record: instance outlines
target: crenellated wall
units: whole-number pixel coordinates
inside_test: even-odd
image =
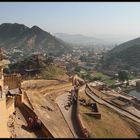
[[[80,128],[81,133],[83,138],[88,138],[89,136],[89,134],[86,128],[87,127],[85,127],[79,112],[79,96],[78,97],[77,95],[76,102],[76,119]],[[78,91],[78,96],[79,94],[79,93]]]
[[[22,103],[21,106],[18,107],[25,111],[24,112],[26,112],[30,117],[34,118],[36,116],[37,116],[36,113],[30,108],[26,104]],[[53,136],[50,132],[45,126],[42,121],[41,131],[45,134],[46,138],[54,138]],[[22,108],[21,107],[22,107]]]
[[[34,109],[30,101],[28,96],[27,95],[25,91],[24,94],[23,93],[21,97],[21,95],[17,95],[16,98],[16,106],[17,106],[23,110],[25,112],[31,117],[34,118],[36,116],[37,116],[35,112],[34,113]],[[43,123],[42,121],[42,124],[41,131],[45,134],[46,138],[54,138],[50,131],[49,131]],[[23,96],[22,98],[23,95],[27,98],[25,99],[29,101],[28,102],[30,106],[30,107],[23,102],[22,101]]]

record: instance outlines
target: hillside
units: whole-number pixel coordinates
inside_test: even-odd
[[[10,73],[17,72],[15,73],[19,73],[26,79],[34,79],[38,78],[47,79],[59,79],[61,77],[62,80],[62,77],[66,77],[65,70],[57,66],[53,63],[53,59],[51,57],[40,55],[39,56],[35,55],[32,55],[22,60],[15,63],[12,63],[8,66],[9,67],[4,69],[4,72],[8,74]]]
[[[0,47],[4,49],[7,52],[5,52],[9,58],[11,60],[15,60],[19,58],[22,58],[36,52],[45,53],[58,56],[64,53],[71,51],[71,50],[70,46],[69,46],[59,39],[59,40],[49,33],[43,30],[37,26],[34,26],[30,28],[26,26],[23,24],[13,23],[15,24],[8,23],[4,23],[0,25]]]
[[[118,46],[117,46],[111,50],[107,53],[105,55],[103,58],[103,60],[101,61],[103,69],[104,68],[114,70],[123,69],[130,70],[134,71],[139,69],[140,67],[140,62],[139,64],[140,56],[140,38],[136,38],[136,39],[128,41],[128,42],[123,43]]]

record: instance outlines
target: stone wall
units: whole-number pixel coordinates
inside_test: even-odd
[[[9,116],[10,115],[15,111],[15,108],[14,97],[7,97],[6,102],[6,108]]]
[[[25,112],[26,111],[33,119],[36,115],[37,116],[35,112],[25,104],[23,102],[22,105],[22,110],[23,108]],[[41,131],[45,134],[46,138],[54,138],[52,134],[50,132],[45,126],[42,122]]]
[[[88,138],[89,136],[88,132],[85,126],[84,125],[84,124],[81,117],[79,113],[79,96],[77,96],[76,105],[76,119],[80,128],[81,133],[83,138]],[[78,92],[78,94],[79,94],[79,93]]]
[[[132,104],[135,105],[133,106],[139,110],[140,110],[140,104],[136,102]]]
[[[23,94],[19,95],[16,95],[15,98],[15,106],[19,107],[21,109],[25,111],[23,112],[27,112],[27,114],[33,118],[36,116],[37,116],[35,112],[33,111],[33,107],[31,108],[27,106],[23,101],[22,103]],[[53,138],[53,136],[45,126],[42,122],[41,132],[42,131],[44,133],[47,138]],[[25,92],[24,97],[25,95],[27,100],[28,99],[29,100],[27,95],[26,94]],[[31,104],[30,101],[29,103]]]
[[[94,102],[95,106],[95,111],[87,112],[84,113],[90,116],[95,117],[97,119],[101,119],[101,113],[99,112],[99,108],[97,104],[95,103]]]
[[[15,106],[19,106],[22,102],[22,96],[24,95],[15,95]]]
[[[8,86],[9,90],[18,88],[22,85],[20,85],[21,81],[21,77],[16,74],[12,74],[10,75],[4,75],[4,86]]]
[[[33,109],[34,109],[31,102],[30,103],[30,99],[26,92],[23,93],[23,97],[24,99],[22,100],[26,100],[33,111]]]

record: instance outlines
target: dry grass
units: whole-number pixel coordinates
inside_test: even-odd
[[[129,124],[129,123],[124,120],[120,115],[111,109],[102,105],[99,105],[98,103],[99,109],[100,114],[101,112],[101,120],[97,119],[96,119],[93,117],[89,116],[83,113],[89,110],[85,107],[81,105],[80,106],[80,113],[81,115],[85,126],[88,130],[90,134],[90,137],[101,138],[136,138],[138,137],[136,133]],[[88,100],[89,97],[88,96],[86,97],[86,94],[80,94],[80,98],[87,97],[85,98]]]
[[[50,85],[55,85],[60,84],[60,81],[56,80],[47,80],[41,79],[43,80],[26,80],[22,82],[22,88],[26,88],[24,89],[34,87],[40,88],[43,87],[48,87]]]
[[[122,119],[124,119],[128,124],[130,128],[131,126],[131,128],[138,136],[139,138],[140,136],[140,124],[136,122],[135,122],[128,118],[122,117]]]
[[[44,94],[45,93],[49,93],[47,94],[54,92],[67,89],[67,88],[72,87],[72,84],[70,83],[62,83],[64,84],[52,85],[45,89],[45,88],[40,91],[40,93]]]
[[[61,82],[57,80],[27,80],[29,81],[25,81],[22,83],[22,87],[24,87],[24,90],[29,94],[27,95],[31,94],[34,95],[34,100],[38,102],[39,102],[41,101],[37,101],[41,98],[49,98],[53,101],[54,101],[56,97],[62,94],[66,91],[70,91],[72,88],[72,83],[70,82]],[[42,97],[38,98],[38,97],[42,95]],[[35,96],[36,95],[38,96]]]
[[[22,84],[22,88],[27,91],[33,91],[31,92],[35,91],[33,92],[39,92],[39,94],[44,94],[59,90],[70,87],[72,86],[71,82],[63,82],[56,80],[26,80],[28,81],[24,81]]]

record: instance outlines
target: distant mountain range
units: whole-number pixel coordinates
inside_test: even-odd
[[[53,55],[57,55],[59,56],[70,51],[71,51],[71,47],[63,41],[59,39],[47,32],[37,26],[34,26],[30,28],[24,25],[25,24],[11,23],[4,23],[0,25],[0,47],[5,49],[4,50],[7,52],[11,59],[17,59],[22,57],[26,57],[31,54],[34,53],[38,52],[41,53],[45,53]]]
[[[107,53],[106,54],[103,58],[102,62],[103,68],[116,70],[118,69],[122,69],[134,71],[139,71],[140,67],[140,38],[136,38],[136,39],[131,40],[123,43],[117,46],[111,50]]]
[[[113,44],[106,41],[102,39],[99,39],[94,37],[90,37],[79,34],[73,34],[59,33],[55,33],[54,36],[56,36],[56,37],[61,39],[62,40],[71,44],[79,45],[88,46],[92,46],[96,48],[100,48],[111,47],[113,46]]]

